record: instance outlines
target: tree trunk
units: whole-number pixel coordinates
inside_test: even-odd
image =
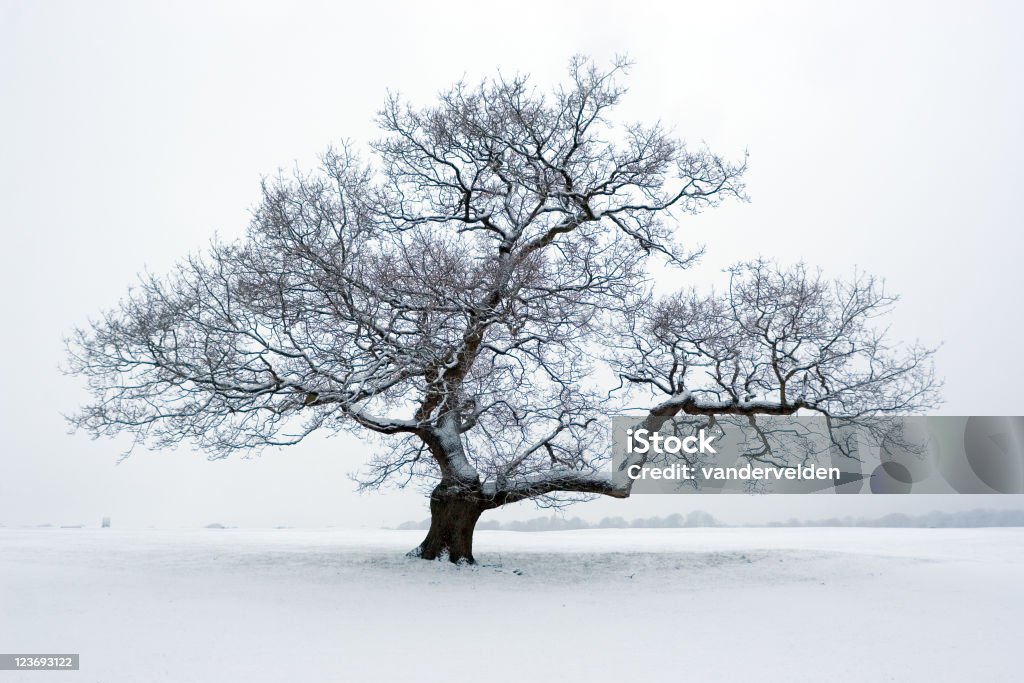
[[[453,487],[442,483],[435,488],[430,497],[431,523],[426,537],[419,546],[410,552],[410,556],[430,560],[447,560],[453,563],[464,564],[476,564],[472,552],[473,533],[478,520],[485,508],[478,497],[459,487]]]

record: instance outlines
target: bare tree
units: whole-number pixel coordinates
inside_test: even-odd
[[[616,124],[609,115],[624,93],[618,82],[626,63],[602,71],[583,59],[572,60],[567,84],[541,94],[523,77],[454,85],[432,107],[414,108],[390,96],[378,117],[383,136],[371,146],[371,163],[363,163],[349,146],[327,152],[318,171],[266,181],[245,241],[214,245],[164,277],[147,277],[120,304],[69,340],[70,370],[85,377],[94,399],[70,420],[95,436],[127,432],[157,448],[191,440],[214,456],[300,442],[314,431],[356,430],[382,436],[376,455],[361,478],[362,486],[430,481],[431,526],[415,556],[472,562],[472,530],[483,511],[527,498],[554,504],[578,494],[629,495],[611,482],[602,419],[612,406],[592,381],[596,345],[608,335],[604,321],[643,297],[646,259],[656,254],[683,268],[700,253],[683,249],[674,238],[674,219],[743,194],[744,163],[730,163],[704,149],[691,149],[656,125]],[[638,382],[652,357],[634,361]]]

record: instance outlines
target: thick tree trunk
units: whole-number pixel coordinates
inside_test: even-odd
[[[466,564],[475,564],[472,552],[473,534],[478,520],[485,508],[478,497],[472,494],[467,494],[463,489],[447,485],[442,483],[435,488],[430,497],[431,523],[426,538],[408,555],[428,560],[447,560],[453,563]]]

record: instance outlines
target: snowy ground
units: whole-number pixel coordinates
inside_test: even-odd
[[[1022,681],[1020,658],[1024,596],[1024,529],[842,529],[743,529],[597,530],[539,533],[479,532],[475,548],[481,567],[465,569],[403,558],[423,532],[259,530],[128,531],[76,529],[0,530],[0,652],[81,652],[81,672],[0,672],[0,681],[147,681],[446,681],[482,678],[492,681]]]

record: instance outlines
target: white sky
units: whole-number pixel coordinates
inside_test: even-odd
[[[724,208],[682,223],[683,235],[708,247],[702,267],[679,277],[679,284],[713,281],[730,261],[762,255],[822,265],[830,274],[848,275],[855,266],[884,277],[903,298],[892,327],[898,337],[945,343],[937,360],[946,384],[946,414],[1024,414],[1024,370],[1019,362],[1022,224],[1022,11],[1021,3],[872,3],[570,2],[458,3],[237,3],[60,2],[0,0],[0,368],[0,525],[96,523],[103,514],[123,526],[209,524],[379,526],[427,516],[419,494],[356,495],[346,473],[357,469],[367,448],[349,437],[314,442],[254,459],[210,462],[192,451],[140,452],[119,466],[114,461],[124,444],[68,435],[60,412],[71,412],[85,397],[76,380],[59,375],[64,335],[117,300],[143,267],[162,273],[179,257],[203,247],[214,232],[229,237],[242,234],[262,175],[293,164],[309,165],[327,144],[346,137],[362,142],[375,134],[371,120],[388,87],[422,103],[458,77],[524,70],[546,85],[561,77],[568,57],[577,51],[602,59],[626,52],[636,61],[623,117],[662,120],[693,142],[706,141],[719,153],[737,156],[749,147],[751,204]],[[569,515],[633,517],[703,508],[730,522],[974,506],[1024,506],[1020,498],[657,496],[576,506]],[[526,503],[501,514],[520,518],[541,514]]]

